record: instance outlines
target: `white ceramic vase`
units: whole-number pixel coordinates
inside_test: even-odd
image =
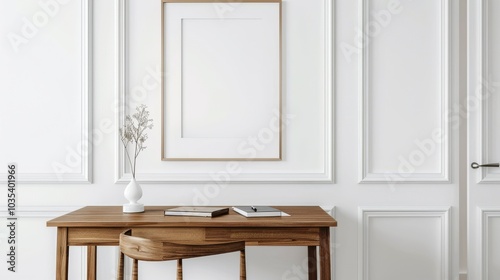
[[[144,212],[144,205],[140,203],[138,203],[138,201],[142,196],[142,189],[140,185],[136,182],[135,178],[132,178],[132,179],[125,189],[124,194],[125,198],[129,201],[129,203],[123,205],[123,212],[126,213],[137,213]]]

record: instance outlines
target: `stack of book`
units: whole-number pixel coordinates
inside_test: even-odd
[[[184,206],[182,207],[178,207],[164,210],[165,215],[170,216],[187,216],[208,217],[214,217],[223,215],[229,213],[229,207],[214,207],[192,206]]]

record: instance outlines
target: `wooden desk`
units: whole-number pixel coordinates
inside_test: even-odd
[[[247,246],[308,246],[309,268],[309,279],[317,279],[316,262],[316,246],[319,246],[320,264],[320,280],[331,280],[330,253],[330,227],[336,227],[337,222],[318,206],[291,206],[275,207],[291,215],[286,217],[246,218],[230,210],[230,214],[214,218],[194,217],[182,217],[164,216],[163,211],[170,206],[156,206],[146,207],[145,213],[131,214],[123,214],[120,206],[88,206],[46,222],[48,227],[57,227],[56,270],[56,280],[67,280],[68,274],[69,246],[88,246],[87,262],[88,280],[96,279],[96,246],[119,246],[119,234],[127,228],[133,228],[133,234],[139,234],[146,237],[172,241],[194,241],[199,242],[243,240]]]

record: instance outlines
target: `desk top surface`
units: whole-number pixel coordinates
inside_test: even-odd
[[[247,218],[234,212],[230,207],[229,215],[224,215],[212,218],[207,217],[169,216],[164,216],[164,210],[175,207],[176,206],[145,206],[145,212],[141,213],[127,214],[122,212],[122,206],[87,206],[51,220],[47,222],[47,226],[52,227],[337,227],[337,221],[330,216],[324,210],[317,206],[272,206],[290,215],[281,217],[263,217]]]

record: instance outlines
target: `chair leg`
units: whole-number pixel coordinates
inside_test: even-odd
[[[244,249],[240,251],[240,280],[246,280],[246,260],[245,251]]]
[[[124,255],[121,251],[120,253],[119,262],[117,270],[117,280],[124,280]]]
[[[132,280],[138,280],[138,261],[137,259],[133,259],[133,265],[132,276]]]
[[[181,280],[183,279],[182,270],[182,259],[178,259],[177,262],[177,280]]]

